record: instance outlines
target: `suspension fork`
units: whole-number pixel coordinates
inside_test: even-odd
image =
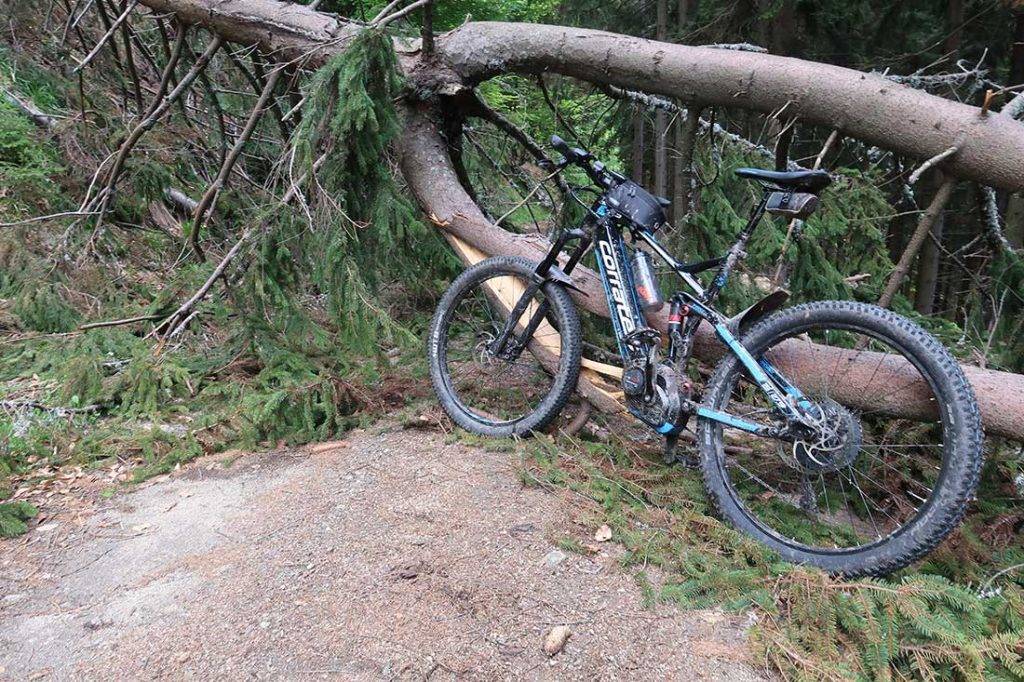
[[[558,270],[558,255],[570,240],[581,240],[559,273],[567,276],[581,260],[591,245],[592,241],[588,233],[581,229],[566,230],[556,241],[534,271],[533,281],[529,284],[512,309],[500,334],[490,345],[491,354],[512,360],[516,359],[532,337],[550,309],[550,305],[547,299],[541,302],[531,316],[522,333],[516,336],[515,342],[509,348],[509,342],[514,332],[516,323],[526,310],[538,290],[549,280],[559,281],[557,277],[552,277],[552,269]]]

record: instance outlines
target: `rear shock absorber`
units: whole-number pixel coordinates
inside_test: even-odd
[[[667,331],[669,342],[669,359],[674,363],[678,361],[680,352],[684,344],[684,340],[681,331],[683,322],[689,313],[689,306],[684,303],[678,295],[671,298],[668,318]]]

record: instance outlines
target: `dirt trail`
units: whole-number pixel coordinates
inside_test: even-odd
[[[171,477],[100,504],[93,514],[59,515],[21,539],[0,543],[0,678],[25,679],[256,678],[411,679],[464,677],[475,679],[514,678],[584,679],[629,677],[730,680],[760,679],[750,663],[737,619],[714,611],[688,612],[667,606],[646,609],[633,578],[616,564],[616,546],[594,557],[555,553],[554,539],[584,531],[572,522],[581,502],[521,486],[509,456],[485,452],[420,431],[360,432],[332,447],[242,457],[226,467],[214,460],[200,461]],[[550,658],[541,650],[545,634],[555,625],[568,625],[572,634],[562,652]]]

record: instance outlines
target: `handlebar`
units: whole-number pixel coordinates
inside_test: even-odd
[[[551,147],[562,154],[564,158],[563,162],[559,164],[559,168],[563,168],[573,163],[583,169],[594,183],[603,188],[609,189],[624,181],[625,177],[613,171],[607,170],[603,164],[587,151],[578,147],[571,148],[563,139],[556,135],[552,135],[550,139]]]

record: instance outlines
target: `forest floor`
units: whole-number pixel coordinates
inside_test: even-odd
[[[52,496],[41,510],[46,517],[32,533],[0,543],[0,678],[342,678],[346,679],[507,678],[620,678],[754,680],[763,677],[745,642],[746,618],[716,610],[687,610],[645,599],[640,585],[619,561],[623,551],[616,543],[595,541],[594,503],[566,490],[559,494],[523,484],[515,454],[489,451],[432,431],[392,425],[351,432],[345,440],[274,453],[209,455],[130,490],[109,495],[109,481],[84,479],[71,493]],[[542,650],[548,632],[555,626],[567,626],[571,634],[560,652],[551,657]]]

